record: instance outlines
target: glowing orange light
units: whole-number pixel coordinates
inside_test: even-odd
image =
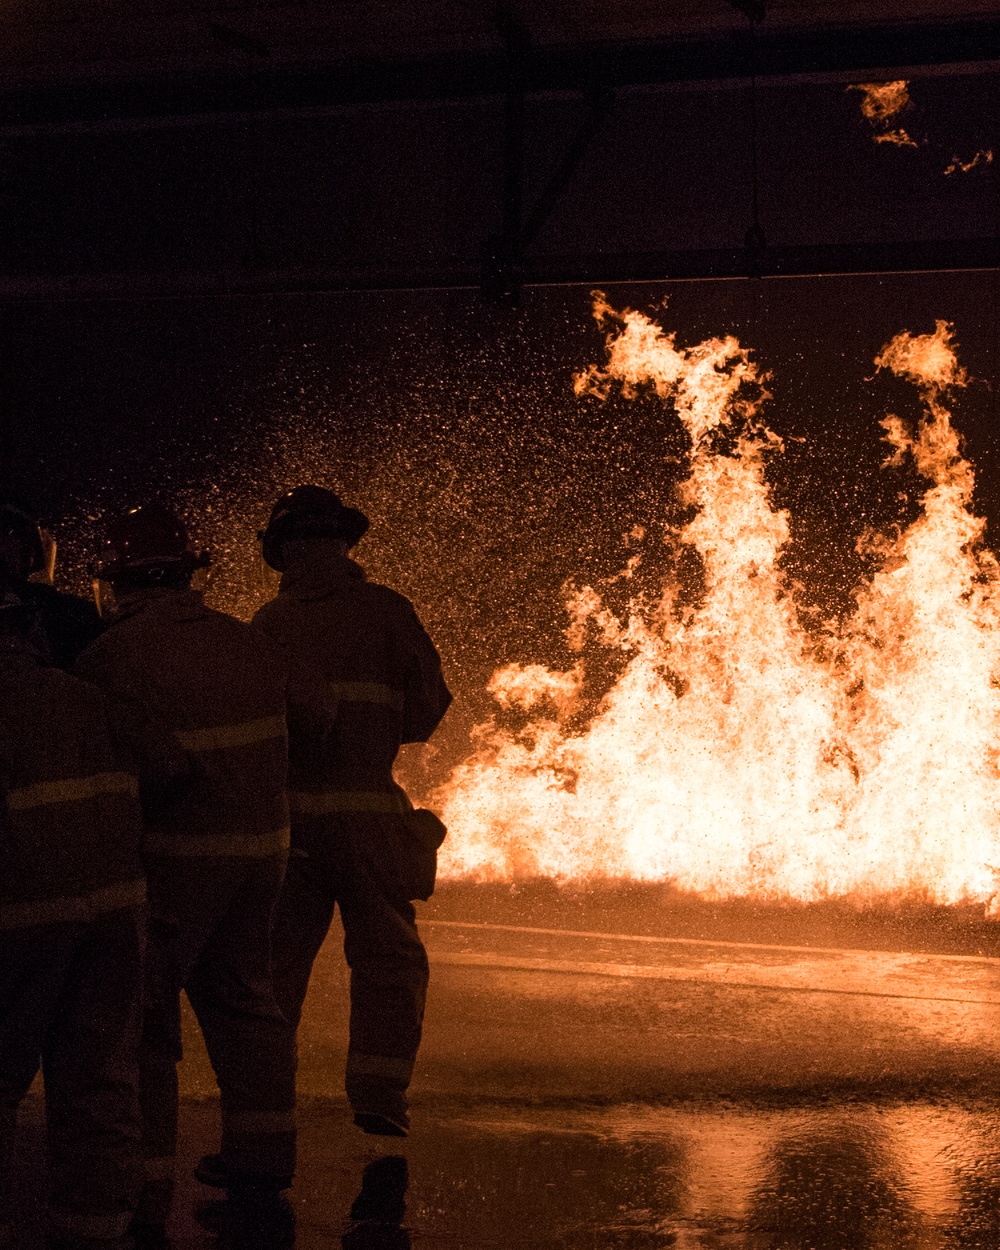
[[[852,617],[817,637],[804,630],[779,559],[789,540],[789,516],[773,506],[764,466],[783,444],[760,420],[766,377],[734,337],[716,338],[688,347],[638,311],[616,312],[598,294],[594,314],[608,329],[606,363],[580,372],[576,392],[603,397],[620,387],[627,396],[648,388],[673,406],[691,437],[689,473],[679,492],[696,513],[678,535],[701,559],[705,590],[697,605],[686,604],[670,578],[653,606],[637,601],[618,618],[593,587],[567,587],[568,641],[580,653],[590,644],[621,654],[621,675],[582,729],[578,720],[587,667],[582,657],[569,672],[516,663],[496,672],[489,687],[501,705],[525,714],[520,730],[489,723],[477,730],[477,748],[436,797],[452,833],[442,853],[442,874],[482,879],[622,877],[661,880],[713,898],[917,897],[940,903],[994,900],[1000,867],[1000,689],[1000,623],[997,562],[982,545],[983,522],[970,511],[974,474],[951,422],[947,396],[968,382],[946,322],[927,335],[900,334],[884,347],[875,364],[917,385],[925,410],[915,428],[893,415],[882,422],[891,451],[885,468],[910,461],[927,481],[919,518],[900,535],[865,534],[861,542],[879,558],[878,570],[858,591]]]

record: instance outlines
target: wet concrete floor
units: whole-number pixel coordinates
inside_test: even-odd
[[[886,1250],[1000,1246],[1000,960],[988,956],[880,951],[738,940],[726,932],[710,939],[565,930],[556,926],[470,922],[441,907],[424,921],[433,972],[425,1041],[413,1087],[414,1131],[404,1144],[366,1137],[353,1127],[340,1090],[346,1046],[346,978],[335,935],[320,957],[301,1036],[301,1166],[292,1195],[299,1247],[425,1247],[429,1250],[519,1247],[571,1250],[673,1246],[759,1250]],[[214,1197],[191,1178],[191,1166],[217,1139],[217,1104],[204,1050],[189,1020],[183,1084],[181,1184],[170,1234],[179,1250],[215,1245],[192,1211]],[[347,1217],[367,1163],[404,1156],[410,1174],[405,1215],[393,1222],[352,1227]],[[36,1205],[40,1104],[33,1098],[23,1118],[26,1205]],[[391,1216],[401,1165],[383,1162],[382,1215]],[[26,1212],[24,1246],[36,1244]]]

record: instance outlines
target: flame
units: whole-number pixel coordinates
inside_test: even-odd
[[[576,709],[583,682],[583,675],[581,665],[568,672],[556,672],[538,664],[522,665],[514,663],[496,671],[488,684],[487,689],[503,707],[530,710],[549,700],[562,715]]]
[[[606,362],[577,374],[575,391],[603,399],[617,386],[628,396],[649,389],[675,409],[690,438],[689,474],[679,490],[694,516],[675,536],[701,559],[704,589],[693,605],[669,577],[654,604],[636,601],[618,618],[593,587],[566,587],[570,648],[619,656],[619,678],[580,725],[588,674],[584,657],[567,673],[537,665],[510,665],[495,674],[489,688],[504,709],[522,709],[525,723],[517,729],[491,721],[477,729],[476,749],[436,797],[452,833],[442,853],[443,875],[507,880],[536,875],[565,880],[607,876],[662,880],[707,897],[793,898],[914,896],[940,903],[989,902],[997,894],[1000,696],[994,681],[1000,658],[996,560],[982,545],[984,523],[970,511],[974,477],[947,407],[952,391],[967,384],[947,322],[928,335],[899,334],[884,347],[875,364],[918,387],[924,412],[914,427],[894,415],[882,421],[890,451],[885,469],[909,462],[926,481],[919,518],[898,536],[866,534],[860,542],[879,562],[850,619],[815,634],[804,629],[780,561],[789,541],[789,515],[774,507],[766,478],[767,461],[782,452],[782,442],[760,419],[767,378],[735,338],[712,338],[688,348],[640,312],[615,312],[597,292],[594,314],[608,330]]]
[[[852,84],[847,90],[861,92],[863,97],[861,103],[862,115],[872,123],[884,123],[897,115],[910,105],[910,99],[907,80],[895,80],[890,82]]]
[[[874,142],[878,144],[887,143],[896,146],[918,148],[918,144],[904,128],[897,128],[876,134],[873,137]]]
[[[944,171],[945,177],[958,172],[967,173],[981,164],[992,164],[994,159],[993,149],[981,149],[968,161],[962,161],[960,157],[954,156]]]
[[[852,84],[847,91],[858,91],[862,93],[861,110],[863,116],[876,132],[873,136],[874,142],[907,147],[918,147],[917,143],[903,127],[890,128],[890,122],[911,105],[907,80],[895,80],[889,82]]]

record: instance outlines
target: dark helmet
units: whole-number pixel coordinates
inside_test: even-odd
[[[0,537],[12,537],[19,541],[25,551],[25,567],[22,571],[26,577],[46,569],[46,561],[44,547],[38,521],[21,502],[8,496],[0,497]]]
[[[131,509],[111,522],[107,529],[95,570],[97,577],[114,582],[117,578],[133,578],[137,575],[176,572],[190,575],[196,568],[209,566],[208,553],[195,553],[183,524],[172,512],[157,503]]]
[[[369,528],[368,518],[359,510],[345,506],[335,493],[319,486],[305,485],[296,488],[279,498],[272,509],[266,529],[257,534],[263,545],[262,552],[265,562],[275,571],[284,572],[285,566],[281,548],[285,542],[297,539],[314,538],[330,538],[345,541],[349,549],[357,544]]]

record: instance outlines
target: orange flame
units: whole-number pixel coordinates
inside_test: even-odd
[[[861,110],[864,117],[872,123],[884,123],[897,115],[909,106],[910,102],[907,80],[895,80],[881,83],[861,83],[851,85],[848,90],[862,92]]]
[[[535,875],[564,879],[610,876],[663,880],[708,897],[917,896],[939,902],[990,901],[998,890],[1000,789],[997,760],[1000,696],[992,678],[1000,667],[996,562],[982,546],[983,522],[970,512],[973,476],[946,406],[948,393],[967,382],[946,322],[929,335],[900,334],[884,347],[876,364],[918,385],[926,411],[915,429],[893,416],[883,421],[893,466],[908,458],[928,481],[920,516],[899,538],[867,535],[866,549],[881,554],[880,569],[857,592],[857,613],[819,640],[803,629],[779,559],[789,539],[789,515],[772,505],[765,464],[783,445],[759,420],[766,378],[735,338],[712,339],[688,348],[639,312],[615,313],[598,293],[594,313],[609,329],[606,363],[577,375],[576,392],[605,397],[618,385],[630,396],[647,387],[673,406],[691,437],[690,472],[679,490],[696,513],[678,536],[700,556],[705,590],[697,605],[685,605],[669,579],[654,606],[635,602],[620,620],[592,587],[567,589],[568,641],[580,652],[588,643],[621,652],[621,675],[582,729],[577,719],[587,674],[582,660],[569,672],[513,664],[495,674],[489,687],[503,707],[524,709],[524,727],[479,726],[476,752],[457,768],[437,798],[452,833],[441,855],[444,875],[506,880]]]
[[[963,161],[959,156],[954,156],[949,164],[943,171],[946,177],[958,172],[967,173],[981,165],[993,164],[994,154],[992,149],[979,149],[969,161]]]
[[[873,136],[874,142],[906,147],[918,147],[917,143],[903,127],[890,128],[890,122],[911,105],[907,80],[895,80],[881,83],[862,83],[849,86],[847,91],[858,91],[862,93],[861,112],[876,132]]]

